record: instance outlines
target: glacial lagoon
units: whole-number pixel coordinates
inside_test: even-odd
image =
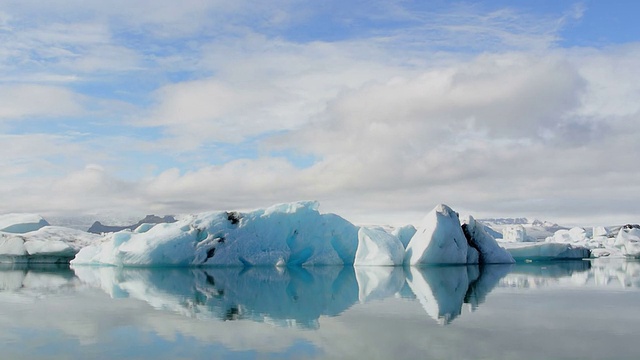
[[[561,358],[640,358],[640,349],[636,347],[640,322],[640,262],[621,259],[588,260],[505,265],[416,267],[376,267],[328,266],[324,267],[176,268],[137,268],[4,265],[0,270],[0,343],[3,359],[211,359],[296,358],[345,359],[487,358],[498,359]]]

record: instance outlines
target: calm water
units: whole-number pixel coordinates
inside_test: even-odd
[[[6,266],[0,269],[0,352],[2,359],[100,359],[123,358],[146,359],[275,358],[385,359],[448,358],[526,359],[533,358],[640,358],[640,263],[614,259],[505,266],[474,266],[411,268],[352,267],[213,269],[126,269],[83,267],[32,267]]]

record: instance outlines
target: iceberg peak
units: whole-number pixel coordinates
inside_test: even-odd
[[[289,203],[285,203],[273,205],[265,209],[263,216],[269,216],[275,213],[293,214],[302,211],[311,211],[318,212],[319,206],[319,202],[314,200],[310,200],[306,201],[300,201]]]
[[[443,215],[444,216],[451,217],[454,213],[456,218],[458,218],[459,214],[447,205],[441,203],[436,206],[433,211],[434,211]]]

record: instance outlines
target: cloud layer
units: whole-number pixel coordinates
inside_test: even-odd
[[[277,6],[244,2],[137,3],[65,2],[41,4],[9,1],[0,16],[0,125],[2,142],[0,212],[26,211],[46,214],[119,213],[173,213],[257,207],[297,199],[320,199],[324,210],[337,212],[357,222],[414,222],[440,201],[479,216],[527,216],[580,224],[637,222],[640,172],[634,164],[638,152],[640,80],[634,68],[640,59],[639,43],[571,44],[563,36],[565,29],[578,27],[589,19],[589,9],[578,5],[544,12],[476,5],[413,8],[393,2],[376,2],[368,11],[330,2],[322,6],[283,1]]]

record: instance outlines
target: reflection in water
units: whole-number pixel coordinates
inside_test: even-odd
[[[413,267],[408,269],[407,282],[427,313],[434,319],[442,324],[448,324],[461,314],[463,303],[468,303],[474,309],[485,300],[486,296],[495,286],[511,269],[513,265],[462,266],[435,267],[423,268]]]
[[[510,273],[500,280],[499,287],[508,287],[524,289],[554,286],[571,287],[603,287],[626,288],[640,288],[640,261],[620,258],[604,259],[586,261],[570,261],[541,264],[518,264]]]
[[[240,268],[184,268],[144,269],[101,267],[38,267],[12,266],[0,268],[0,291],[14,293],[31,293],[36,295],[59,291],[76,286],[90,286],[101,289],[114,298],[132,298],[143,300],[155,309],[177,313],[193,318],[229,320],[244,319],[287,327],[318,328],[320,316],[337,316],[358,302],[364,303],[394,296],[416,298],[429,316],[442,324],[448,324],[461,314],[463,303],[475,310],[496,286],[509,287],[523,287],[546,286],[565,281],[573,283],[604,285],[618,283],[639,288],[640,263],[622,261],[592,264],[586,261],[539,264],[430,267],[336,267],[332,266],[311,268],[291,267],[286,268],[264,267]]]
[[[353,267],[339,267],[329,266],[310,269],[298,267],[283,268],[267,267],[235,268],[199,268],[185,269],[179,268],[147,269],[75,267],[76,274],[84,282],[101,288],[114,297],[132,297],[145,301],[157,309],[174,311],[190,317],[201,318],[215,318],[225,320],[248,319],[255,321],[272,323],[283,326],[293,326],[305,328],[318,328],[317,320],[321,315],[336,316],[358,301],[358,288]]]
[[[0,291],[5,291],[16,292],[20,291],[24,292],[37,291],[40,296],[50,292],[57,292],[73,285],[74,280],[77,280],[73,272],[68,265],[56,264],[35,264],[31,265],[25,264],[0,264]]]
[[[132,297],[145,301],[157,309],[173,311],[190,317],[228,320],[245,319],[290,327],[317,328],[320,316],[337,316],[357,302],[363,303],[395,296],[417,298],[429,316],[445,325],[460,315],[463,304],[468,303],[474,309],[485,300],[486,296],[511,269],[512,265],[488,265],[484,266],[460,266],[413,268],[391,267],[318,267],[312,268],[290,267],[285,268],[265,267],[237,268],[145,269],[74,267],[77,276],[84,282],[103,289],[113,297]]]

